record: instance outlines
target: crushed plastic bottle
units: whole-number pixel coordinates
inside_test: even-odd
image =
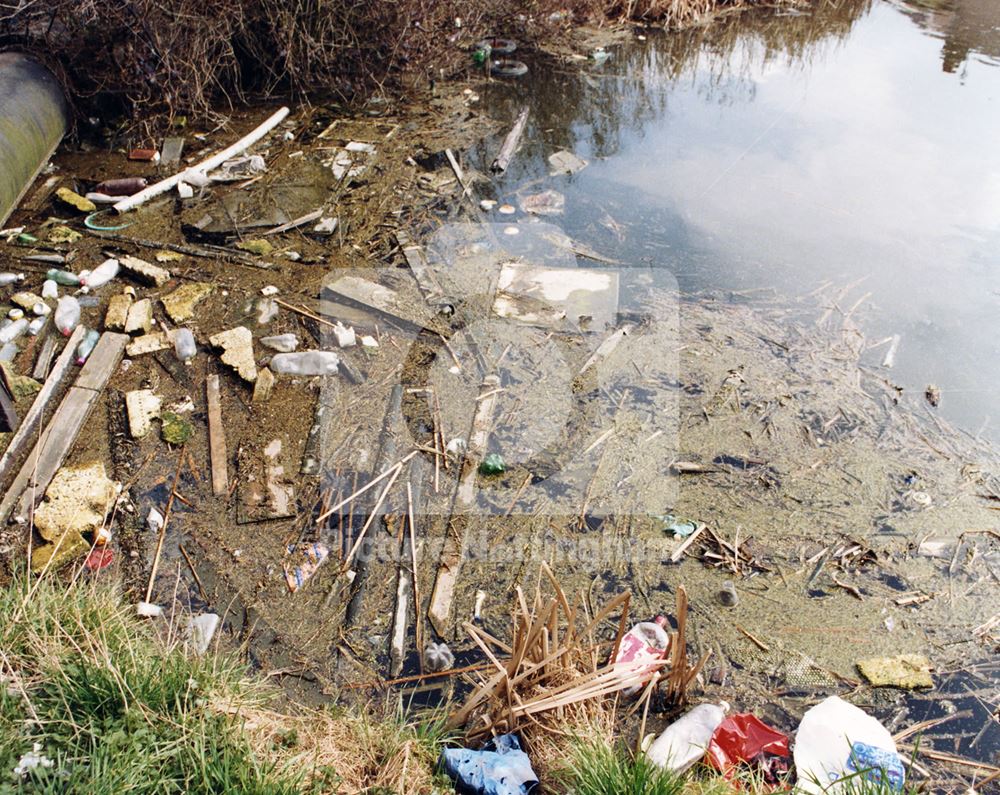
[[[278,353],[272,359],[270,365],[272,371],[280,374],[306,376],[321,376],[337,374],[340,359],[336,353],[329,351],[310,350],[294,353]]]
[[[46,299],[58,299],[58,286],[56,281],[50,278],[45,280],[42,287],[41,296]]]
[[[0,345],[4,345],[13,341],[27,330],[29,323],[28,319],[22,318],[12,322],[0,330]]]
[[[78,345],[76,353],[76,362],[79,366],[84,364],[94,349],[100,337],[100,333],[94,329],[90,329],[85,334]]]
[[[661,660],[669,645],[669,637],[664,628],[667,624],[667,618],[661,615],[656,617],[652,622],[639,622],[623,636],[615,662],[619,664],[628,663],[630,670],[634,669],[636,673],[627,679],[631,684],[623,691],[626,696],[637,695],[659,669],[657,661]]]
[[[89,290],[98,288],[106,284],[116,277],[120,268],[118,260],[113,258],[106,260],[97,267],[91,271],[84,271],[80,273],[79,277],[81,285]]]
[[[287,333],[285,334],[263,337],[260,340],[261,344],[273,350],[285,353],[294,352],[298,345],[298,339],[294,333]]]
[[[59,285],[68,286],[81,286],[81,281],[78,275],[71,272],[53,268],[47,271],[46,278],[55,282]]]
[[[178,359],[186,364],[196,355],[197,351],[196,343],[193,334],[189,328],[179,328],[174,332],[173,341],[175,353]]]
[[[75,297],[66,295],[60,298],[55,313],[55,325],[64,336],[69,336],[79,323],[80,319],[80,305],[78,301]]]
[[[698,705],[669,726],[656,739],[645,752],[647,756],[655,765],[680,773],[685,772],[703,758],[716,728],[725,720],[727,705],[706,704]]]
[[[4,286],[25,280],[25,274],[21,273],[20,274],[8,272],[0,273],[0,286]]]

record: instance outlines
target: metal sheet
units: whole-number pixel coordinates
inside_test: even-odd
[[[52,154],[66,132],[68,123],[68,110],[62,91],[52,74],[38,63],[19,53],[0,53],[0,226],[2,226]]]

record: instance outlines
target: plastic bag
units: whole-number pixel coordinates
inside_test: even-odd
[[[727,717],[716,729],[708,746],[707,757],[711,764],[728,778],[732,777],[735,768],[741,764],[747,764],[755,768],[768,784],[777,784],[788,771],[790,758],[788,738],[785,734],[768,726],[752,714],[741,713]]]
[[[841,778],[859,776],[869,781],[888,784],[892,789],[902,790],[905,778],[905,771],[891,734],[880,722],[857,707],[835,696],[831,696],[805,713],[796,734],[794,759],[798,775],[798,788],[805,793],[835,793],[839,787],[835,783]]]
[[[440,764],[455,785],[456,791],[462,795],[530,795],[537,791],[539,782],[531,767],[529,758],[521,749],[517,737],[511,733],[493,738],[479,751],[468,749],[443,749]]]

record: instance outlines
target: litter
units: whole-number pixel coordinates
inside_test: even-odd
[[[438,672],[448,670],[454,667],[455,658],[449,647],[444,643],[429,643],[424,650],[422,659],[425,670],[432,672]]]
[[[639,622],[622,637],[615,663],[629,671],[635,671],[634,675],[628,678],[628,686],[624,690],[624,696],[635,696],[659,669],[658,663],[663,659],[669,644],[669,638],[664,628],[667,624],[666,616],[658,616],[651,622]]]
[[[788,772],[789,748],[787,736],[768,726],[754,715],[742,713],[729,716],[717,727],[708,746],[707,757],[711,764],[728,778],[732,776],[738,765],[746,764],[750,766],[770,784],[777,785]]]
[[[715,731],[725,718],[728,705],[700,704],[673,723],[654,741],[646,751],[647,757],[658,766],[682,773],[691,768],[704,757]]]
[[[831,696],[805,712],[795,737],[794,760],[798,778],[797,787],[810,795],[832,795],[847,788],[837,783],[840,779],[860,775],[865,780],[901,791],[905,780],[905,771],[891,734],[875,719],[860,709],[836,696]]]
[[[287,546],[287,552],[289,556],[296,558],[300,561],[297,565],[293,563],[284,563],[284,569],[285,577],[289,590],[293,593],[301,589],[308,580],[313,576],[329,555],[329,548],[325,545],[320,543],[304,544],[300,550],[295,544]]]
[[[38,768],[51,768],[55,765],[54,761],[46,757],[42,752],[43,744],[35,742],[32,747],[32,751],[26,753],[22,755],[17,764],[13,769],[13,775],[17,778],[24,778],[30,772]]]
[[[897,687],[905,689],[932,688],[934,684],[931,674],[930,662],[926,656],[915,654],[903,654],[892,657],[878,657],[859,660],[857,666],[862,675],[875,687],[888,686]]]
[[[561,150],[549,156],[548,161],[550,165],[550,175],[569,174],[574,174],[582,170],[588,165],[587,161],[566,150]]]
[[[189,618],[187,626],[188,636],[195,654],[202,655],[206,653],[220,623],[220,617],[213,613],[204,613]]]
[[[269,366],[272,371],[279,374],[306,376],[325,376],[337,374],[341,358],[336,353],[329,351],[313,350],[294,353],[279,353],[273,357]]]
[[[442,751],[440,763],[442,768],[456,786],[459,792],[469,795],[530,795],[538,791],[539,783],[527,755],[522,751],[517,737],[511,733],[493,738],[477,751],[466,749],[446,749]]]
[[[532,214],[545,216],[562,215],[565,209],[565,196],[560,192],[553,190],[547,190],[540,193],[524,196],[519,201],[522,211]]]

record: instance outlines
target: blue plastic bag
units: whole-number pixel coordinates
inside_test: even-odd
[[[539,782],[531,767],[529,758],[521,749],[517,737],[512,734],[498,736],[490,741],[479,751],[468,749],[446,749],[442,751],[440,764],[455,785],[459,795],[530,795],[537,790]]]

